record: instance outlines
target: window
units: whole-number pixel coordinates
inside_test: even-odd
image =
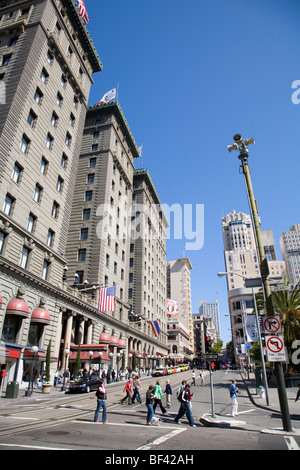
[[[54,200],[52,207],[52,209],[51,214],[53,218],[57,218],[58,216],[59,208],[59,204],[55,201]]]
[[[29,249],[24,246],[23,246],[20,259],[20,266],[24,269],[26,269],[28,263],[29,255]]]
[[[36,222],[36,217],[31,213],[30,213],[28,218],[27,225],[27,231],[30,231],[28,232],[33,233],[34,231],[35,226]]]
[[[61,106],[63,102],[63,98],[61,94],[60,95],[59,91],[56,97],[56,104],[59,106]]]
[[[40,163],[40,171],[42,174],[46,174],[48,165],[48,162],[43,156]]]
[[[1,339],[4,340],[15,343],[19,331],[20,321],[20,317],[16,315],[14,315],[6,314],[2,331]]]
[[[128,297],[130,300],[133,296],[133,290],[130,288],[128,291]]]
[[[13,169],[11,178],[15,183],[19,183],[20,182],[21,174],[23,169],[16,161]]]
[[[20,145],[20,149],[25,155],[28,151],[28,149],[30,141],[27,137],[23,134]]]
[[[43,83],[46,83],[47,79],[49,75],[44,67],[40,75],[40,78]]]
[[[78,252],[78,262],[82,261],[80,262],[82,262],[86,260],[86,249],[79,249]]]
[[[32,128],[34,127],[36,122],[37,116],[33,111],[34,110],[30,110],[27,120],[27,121]]]
[[[50,228],[48,231],[46,244],[48,245],[46,246],[52,247],[53,245],[55,232],[53,232]]]
[[[84,271],[77,271],[75,275],[75,284],[81,284],[83,283],[84,275]]]
[[[47,280],[49,273],[50,267],[50,263],[48,261],[44,260],[42,270],[42,276],[41,276],[43,280]]]
[[[34,95],[34,99],[37,104],[41,104],[41,99],[42,101],[43,94],[39,88],[37,88]]]
[[[4,233],[0,231],[0,254],[2,254],[4,246],[5,236],[5,234]]]
[[[87,179],[87,183],[90,184],[94,183],[94,178],[95,174],[88,174]]]
[[[63,153],[61,160],[61,164],[62,168],[66,169],[65,168],[67,167],[68,157]]]
[[[3,56],[2,66],[6,66],[10,63],[12,55],[13,54],[8,54]]]
[[[89,220],[90,218],[90,211],[92,210],[88,209],[83,209],[83,220]]]
[[[52,136],[50,136],[52,135],[48,133],[46,139],[45,144],[48,149],[51,150],[53,144],[53,140],[54,140]]]
[[[56,127],[58,122],[58,117],[56,113],[54,111],[51,117],[51,124],[54,126],[52,127]]]
[[[67,80],[64,76],[63,74],[61,77],[61,78],[60,82],[62,87],[65,88],[67,84]]]
[[[133,281],[133,273],[129,273],[129,282],[132,283]]]
[[[57,181],[56,188],[58,192],[61,192],[63,188],[63,186],[64,180],[59,176]]]
[[[38,184],[36,184],[33,196],[33,199],[38,203],[40,203],[42,194],[42,187]]]
[[[98,144],[94,144],[93,146],[92,144],[92,150],[93,152],[98,150]]]
[[[72,139],[71,135],[67,132],[65,140],[66,145],[69,146],[71,145]]]
[[[90,165],[88,166],[92,167],[95,167],[96,165],[96,158],[92,157],[94,158],[90,158]]]
[[[75,96],[74,95],[73,104],[74,108],[77,108],[78,106],[78,102],[79,102],[77,97]]]
[[[8,194],[7,194],[5,199],[3,207],[3,211],[6,215],[10,216],[12,212],[14,201],[15,203],[15,199],[11,196]]]
[[[98,132],[100,131],[95,131],[93,135],[93,137],[94,139],[99,138],[100,133]]]
[[[71,112],[70,116],[69,121],[70,126],[74,127],[75,123],[75,117]]]
[[[85,201],[91,201],[93,196],[93,191],[91,190],[87,191],[86,190],[85,197]]]
[[[48,52],[46,54],[46,58],[47,62],[51,65],[53,61],[53,55],[48,49]]]
[[[83,228],[81,229],[80,240],[87,240],[88,238],[88,228]]]

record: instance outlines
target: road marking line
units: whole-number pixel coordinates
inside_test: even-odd
[[[26,445],[14,444],[10,444],[0,443],[0,446],[11,447],[18,447],[31,449],[48,450],[73,450],[75,449],[65,448],[61,448],[38,446]]]
[[[27,420],[35,420],[37,421],[41,418],[26,417],[10,416],[3,416],[3,417],[11,419]]]
[[[287,446],[289,450],[300,450],[300,449],[295,439],[291,436],[284,436],[284,438],[286,442]]]
[[[138,448],[135,450],[150,450],[155,446],[157,446],[165,442],[180,433],[186,430],[186,428],[181,428],[183,429],[176,429],[169,433],[157,439],[152,442]]]
[[[104,424],[106,425],[105,426],[113,425],[111,426],[119,426],[138,427],[140,428],[145,426],[147,425],[139,424],[120,423],[116,423],[108,422]],[[87,421],[78,419],[70,422],[75,423],[86,424],[99,425],[99,422]],[[147,426],[148,429],[157,429],[155,430],[164,429],[173,429],[174,431],[174,426]],[[186,430],[186,428],[182,428],[181,431]]]

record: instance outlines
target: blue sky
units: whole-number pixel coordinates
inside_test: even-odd
[[[214,301],[218,297],[220,307],[222,338],[225,343],[230,340],[229,322],[223,315],[228,312],[226,281],[217,277],[217,272],[224,270],[221,218],[233,210],[249,213],[243,176],[239,172],[238,152],[229,153],[227,149],[235,133],[241,133],[245,138],[254,137],[256,143],[250,147],[249,161],[255,195],[258,201],[263,230],[273,230],[278,258],[282,259],[279,244],[280,234],[299,222],[299,208],[300,106],[292,103],[292,83],[300,78],[300,3],[296,0],[86,0],[90,21],[87,27],[103,64],[103,71],[95,75],[89,101],[91,105],[97,103],[105,93],[119,84],[119,102],[138,145],[143,145],[143,161],[136,160],[136,168],[148,168],[162,203],[169,204],[204,204],[204,245],[201,250],[184,252],[190,259],[193,267],[191,275],[193,312],[198,312],[198,300]],[[185,240],[171,240],[167,244],[168,260],[183,256]]]

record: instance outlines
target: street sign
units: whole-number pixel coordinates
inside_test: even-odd
[[[264,333],[268,335],[277,334],[281,333],[281,324],[280,317],[276,316],[269,316],[265,318],[264,317],[263,323]]]
[[[285,362],[286,360],[286,356],[283,338],[282,334],[277,336],[266,336],[265,339],[266,343],[267,361],[272,362]]]
[[[218,359],[218,354],[205,354],[204,356],[204,360],[210,361],[214,361]]]

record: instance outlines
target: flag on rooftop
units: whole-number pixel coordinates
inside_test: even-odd
[[[80,14],[83,20],[84,24],[88,24],[89,20],[89,18],[86,6],[84,0],[78,0],[78,5]]]
[[[156,338],[157,337],[158,337],[160,333],[161,329],[160,331],[160,320],[157,320],[153,321],[149,321],[150,324],[152,328],[153,332]]]
[[[107,103],[107,102],[115,100],[116,96],[116,88],[113,88],[113,89],[107,92],[97,104],[97,105],[103,103]]]
[[[100,291],[99,302],[98,311],[103,312],[114,312],[115,310],[115,296],[116,286],[112,286],[112,287],[101,288]]]

